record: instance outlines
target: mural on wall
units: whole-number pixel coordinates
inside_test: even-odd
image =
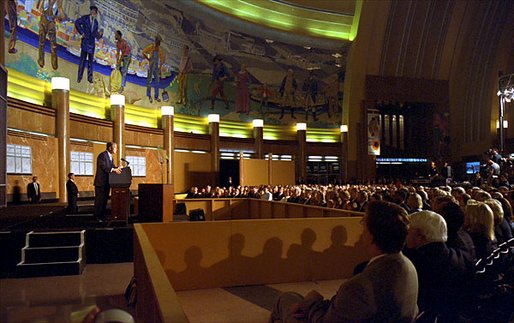
[[[172,1],[142,0],[7,0],[8,11],[5,20],[5,36],[11,40],[6,44],[6,66],[47,81],[54,76],[70,77],[72,89],[106,97],[113,93],[123,93],[127,98],[127,102],[145,107],[158,107],[166,102],[174,104],[176,113],[197,116],[205,116],[210,113],[219,113],[222,119],[248,122],[256,118],[263,118],[266,124],[286,125],[305,120],[313,127],[338,127],[341,121],[346,56],[350,43],[342,42],[338,51],[294,45],[257,37],[227,29],[223,23],[212,19],[207,22],[194,17],[194,13],[186,13],[175,8]]]

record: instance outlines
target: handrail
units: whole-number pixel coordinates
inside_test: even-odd
[[[158,257],[141,224],[135,224],[134,227],[134,274],[137,280],[137,293],[145,297],[138,297],[136,305],[136,316],[138,322],[168,322],[185,323],[189,322],[178,300],[178,298],[166,274],[163,269]]]

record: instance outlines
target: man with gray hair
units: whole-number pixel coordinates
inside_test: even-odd
[[[459,288],[463,284],[460,272],[455,265],[456,261],[451,259],[455,256],[453,250],[448,249],[445,243],[448,239],[447,226],[446,222],[442,216],[432,211],[421,211],[410,215],[410,224],[407,237],[407,249],[404,254],[413,262],[418,274],[419,293],[418,302],[420,310],[433,317],[438,317],[438,322],[454,322],[458,315],[462,296]]]

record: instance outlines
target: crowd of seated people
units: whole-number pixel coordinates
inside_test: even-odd
[[[197,188],[192,189],[189,197],[242,197],[259,199],[271,192],[272,200],[364,212],[371,201],[386,201],[395,203],[406,210],[409,215],[411,223],[404,253],[413,263],[418,273],[419,287],[418,306],[422,312],[438,317],[438,322],[465,322],[467,318],[473,317],[479,305],[477,288],[475,283],[477,263],[480,259],[490,261],[501,245],[508,255],[508,265],[503,267],[501,272],[487,278],[491,284],[496,284],[499,278],[504,286],[510,286],[510,291],[507,295],[507,312],[514,310],[514,251],[512,212],[513,192],[506,188],[452,187],[448,186],[434,187],[386,185],[307,185],[303,185],[224,188],[204,188],[199,193]],[[505,306],[504,302],[495,302],[499,306]],[[493,313],[500,313],[496,308]],[[502,320],[499,316],[494,319]]]

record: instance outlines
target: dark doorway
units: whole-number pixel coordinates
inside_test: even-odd
[[[222,187],[227,187],[231,186],[236,187],[239,185],[240,179],[240,173],[239,160],[235,160],[221,159],[220,162],[220,175],[219,182]]]

